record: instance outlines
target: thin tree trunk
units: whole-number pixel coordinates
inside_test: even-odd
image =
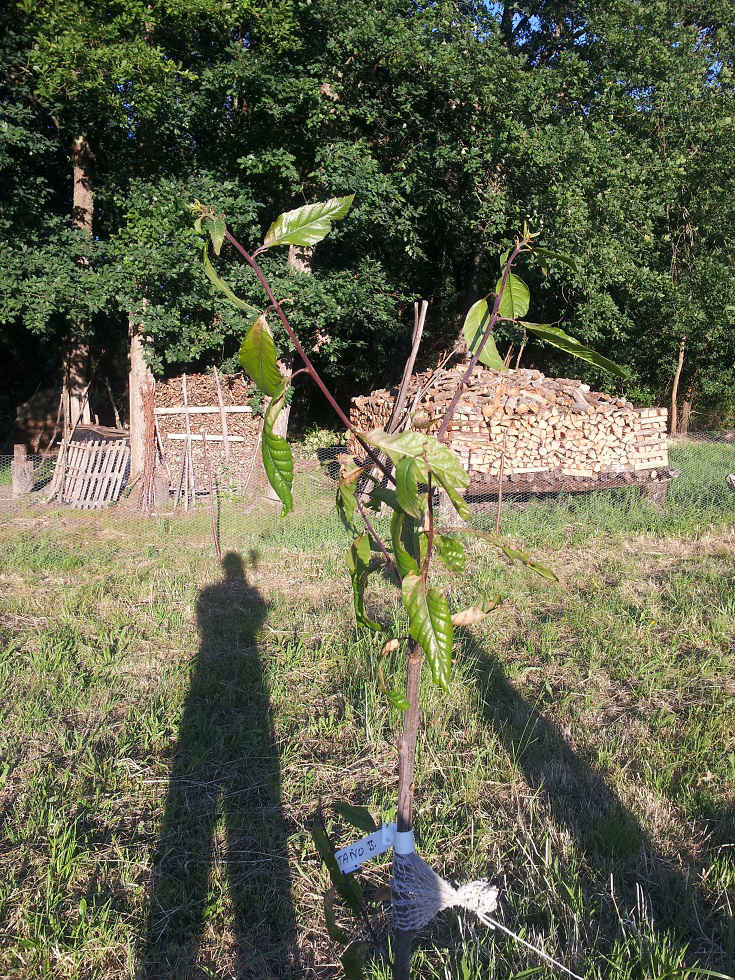
[[[677,417],[677,404],[678,388],[683,366],[686,338],[686,336],[682,336],[680,342],[677,366],[674,375],[672,387],[670,421],[670,431],[671,435],[676,435],[678,430]]]
[[[129,430],[130,452],[130,474],[132,479],[143,472],[145,458],[145,423],[142,392],[144,387],[153,384],[153,375],[145,360],[144,353],[144,319],[147,300],[142,299],[140,315],[129,313],[129,374],[128,378],[129,394]]]
[[[692,406],[696,388],[696,372],[687,385],[685,391],[682,403],[679,425],[679,430],[680,434],[687,434],[689,430],[691,420]]]
[[[420,721],[419,692],[422,658],[422,649],[411,640],[408,651],[406,695],[409,705],[404,717],[404,730],[398,741],[399,757],[398,802],[397,811],[397,831],[403,832],[412,830],[415,752]],[[395,951],[393,969],[393,980],[409,980],[413,938],[413,932],[409,931],[395,930]]]
[[[66,356],[63,385],[64,389],[64,410],[65,416],[64,429],[67,434],[78,417],[81,424],[89,423],[91,419],[89,400],[83,401],[83,393],[89,381],[89,344],[83,340],[76,340]],[[72,224],[91,238],[92,234],[94,201],[92,185],[92,166],[94,157],[86,139],[82,135],[74,140],[72,147],[73,195]],[[69,311],[78,335],[84,333],[84,325],[75,316],[75,311]],[[83,258],[80,263],[85,266],[89,263]]]

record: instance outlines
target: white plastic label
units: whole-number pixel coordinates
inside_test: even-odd
[[[383,824],[377,831],[353,844],[339,850],[335,854],[335,858],[342,872],[349,873],[356,870],[364,862],[383,853],[394,845],[396,834],[396,824],[393,822],[389,824]]]

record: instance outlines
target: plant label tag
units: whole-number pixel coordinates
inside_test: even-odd
[[[335,854],[335,858],[341,871],[346,874],[356,870],[364,862],[383,853],[394,845],[396,833],[396,825],[394,821],[389,824],[384,824],[375,832],[353,844],[339,850]]]

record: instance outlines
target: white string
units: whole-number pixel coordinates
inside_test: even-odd
[[[543,951],[532,945],[523,939],[499,922],[491,917],[478,912],[475,912],[479,920],[491,928],[498,928],[533,952],[576,980],[585,980],[585,978],[581,977]]]

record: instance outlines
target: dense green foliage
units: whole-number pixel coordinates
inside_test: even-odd
[[[733,75],[729,4],[556,3],[507,5],[324,2],[175,3],[171,0],[33,3],[6,3],[0,15],[0,351],[12,374],[0,415],[54,374],[62,350],[83,330],[96,356],[123,357],[129,315],[144,316],[156,372],[212,364],[234,367],[246,317],[213,294],[198,262],[185,204],[194,198],[212,203],[242,241],[291,206],[355,191],[353,211],[314,252],[312,277],[291,273],[283,252],[263,260],[278,295],[292,297],[294,325],[341,396],[394,378],[408,341],[407,306],[418,295],[431,299],[426,352],[452,346],[472,300],[494,288],[501,246],[526,220],[543,229],[543,241],[579,257],[579,269],[539,260],[526,277],[535,299],[527,317],[542,324],[563,314],[559,327],[615,360],[625,348],[629,380],[606,379],[594,364],[576,365],[589,381],[649,402],[666,399],[682,335],[687,337],[680,396],[694,401],[694,426],[711,410],[728,410],[733,358],[731,290],[733,131],[728,95]],[[94,155],[94,240],[82,242],[72,227],[71,141],[84,135]],[[243,300],[257,299],[258,285],[225,244],[220,271]],[[564,356],[531,339],[522,364],[563,372]],[[520,339],[514,326],[499,329],[498,350]]]

